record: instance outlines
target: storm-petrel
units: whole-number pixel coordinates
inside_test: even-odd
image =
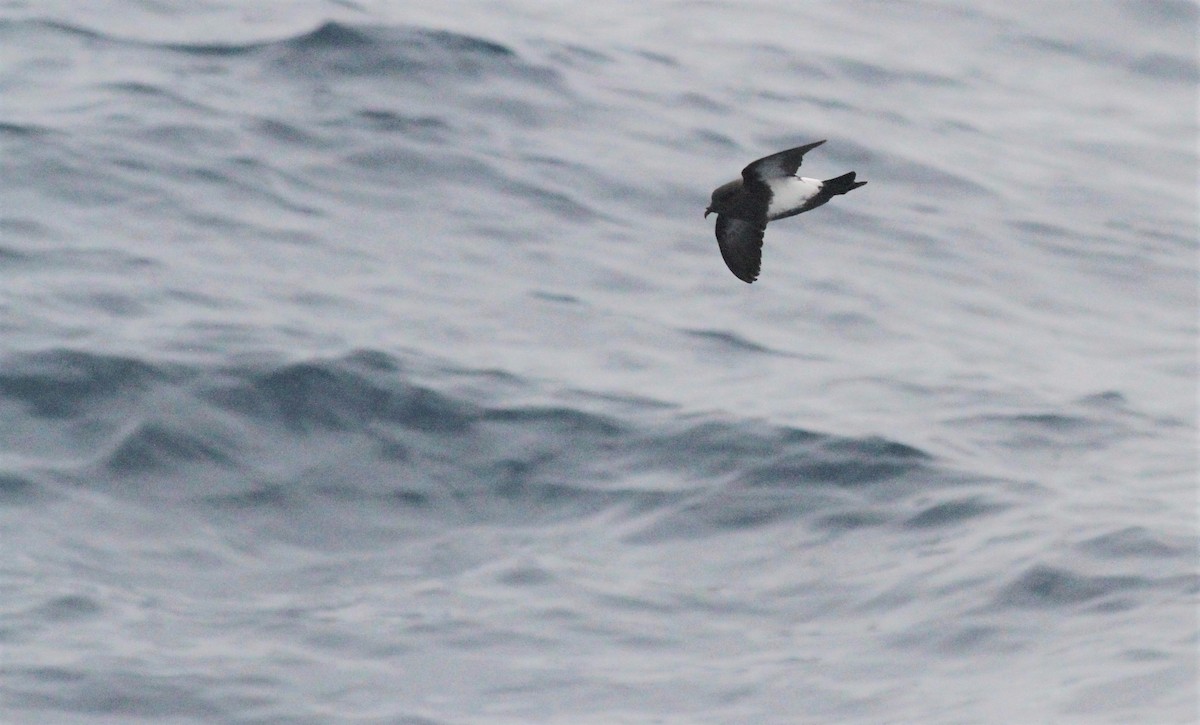
[[[844,194],[867,183],[855,181],[856,171],[825,181],[795,175],[805,153],[823,144],[823,140],[773,154],[755,161],[741,170],[742,177],[714,189],[705,217],[710,213],[717,213],[715,230],[722,257],[735,276],[748,283],[755,282],[760,270],[763,239],[767,222],[803,213],[825,204],[834,196]]]

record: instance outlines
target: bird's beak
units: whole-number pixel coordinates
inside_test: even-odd
[[[707,217],[711,212],[712,214],[712,209],[707,207],[704,214],[704,218],[708,218]]]

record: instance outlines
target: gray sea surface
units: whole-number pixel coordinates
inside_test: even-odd
[[[0,0],[0,701],[3,723],[595,723],[1195,723],[1200,716],[1197,428],[1199,6],[1192,1],[612,2],[309,0]],[[704,212],[710,191],[760,155],[821,139],[800,173],[825,179],[855,170],[868,186],[768,228],[761,280],[748,286],[727,272]]]

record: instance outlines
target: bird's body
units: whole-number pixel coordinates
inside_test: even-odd
[[[717,213],[716,235],[723,258],[734,275],[748,283],[757,279],[761,264],[761,248],[767,222],[803,213],[826,203],[834,196],[846,193],[867,183],[856,181],[854,172],[824,181],[796,175],[804,154],[825,142],[821,141],[780,152],[755,161],[743,169],[741,178],[723,185],[715,190],[705,214]]]

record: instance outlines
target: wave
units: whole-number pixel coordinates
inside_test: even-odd
[[[313,29],[289,37],[229,43],[213,42],[189,43],[160,42],[117,36],[80,25],[46,20],[0,21],[0,35],[8,33],[43,34],[76,37],[95,45],[122,46],[158,50],[181,54],[227,58],[238,57],[263,57],[279,71],[294,75],[352,76],[449,72],[479,77],[510,73],[536,78],[544,82],[554,82],[558,76],[549,69],[522,62],[517,52],[507,46],[485,38],[435,29],[389,26],[356,26],[335,22],[326,22]]]
[[[854,438],[737,418],[668,414],[655,401],[507,403],[489,400],[498,393],[493,371],[450,371],[423,360],[410,361],[367,350],[336,358],[283,363],[208,367],[167,364],[68,350],[9,356],[0,366],[0,408],[8,410],[13,434],[36,443],[39,465],[72,484],[145,500],[226,510],[382,506],[395,515],[477,521],[546,522],[613,513],[626,519],[631,540],[668,538],[803,519],[828,529],[827,515],[870,509],[908,489],[930,491],[954,478],[929,454],[906,444],[874,436]],[[914,526],[942,525],[988,512],[988,506],[969,500],[947,503],[917,516]],[[3,500],[16,505],[41,485],[17,468],[5,480]],[[436,382],[465,377],[472,377],[487,394],[467,394]],[[532,384],[505,376],[502,388],[519,390],[524,398],[540,395]]]
[[[108,405],[115,397],[135,395],[145,390],[152,382],[167,376],[166,370],[132,358],[88,353],[69,350],[61,350],[13,356],[8,359],[0,370],[0,398],[24,403],[35,418],[76,418]]]
[[[923,540],[989,518],[1009,517],[1021,493],[1005,481],[964,470],[918,447],[879,435],[847,436],[730,415],[690,413],[650,400],[545,392],[535,383],[501,371],[451,368],[435,360],[364,350],[333,358],[206,365],[167,363],[63,349],[0,358],[0,413],[6,417],[10,454],[0,456],[0,506],[30,507],[77,490],[96,491],[147,507],[174,507],[298,544],[335,548],[356,537],[406,526],[543,526],[599,520],[624,542],[634,545],[717,536],[770,527],[801,527],[821,539],[874,530]],[[1127,578],[1090,580],[1084,572],[1038,565],[1002,585],[995,604],[1002,607],[1119,606],[1130,589],[1161,584]],[[961,421],[1006,439],[1010,429],[1027,445],[1031,435],[1056,450],[1073,450],[1080,441],[1119,435],[1121,426],[1089,418],[1099,409],[1122,409],[1120,397],[1090,397],[1061,411],[978,416]],[[1094,532],[1074,549],[1093,562],[1187,557],[1189,547],[1159,531],[1128,527]]]
[[[1037,608],[1083,605],[1112,608],[1119,607],[1121,595],[1150,587],[1154,580],[1140,576],[1089,576],[1070,570],[1039,564],[1025,571],[1003,589],[997,599],[997,604],[1002,607]]]

